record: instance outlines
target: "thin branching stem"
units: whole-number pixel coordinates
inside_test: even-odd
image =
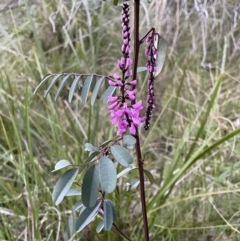
[[[136,139],[136,147],[135,145],[138,163],[138,167],[140,183],[140,192],[142,209],[143,223],[145,241],[149,241],[149,232],[147,214],[146,204],[145,193],[144,178],[144,174],[143,161],[141,152],[140,141],[138,132],[138,128],[137,128],[135,137]],[[137,75],[137,69],[139,53],[140,44],[139,37],[139,14],[140,0],[134,0],[134,51],[133,68],[133,72],[132,79],[136,81]],[[136,104],[136,100],[132,100],[132,104]]]

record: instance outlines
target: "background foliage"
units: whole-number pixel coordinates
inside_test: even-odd
[[[2,162],[0,172],[0,240],[64,240],[65,235],[72,236],[71,240],[123,240],[114,231],[97,234],[93,232],[100,220],[86,228],[83,232],[73,236],[69,217],[72,212],[69,208],[77,202],[77,197],[69,197],[56,208],[51,198],[52,189],[60,175],[51,173],[56,162],[61,159],[65,159],[77,165],[86,159],[88,153],[83,150],[86,141],[96,145],[113,136],[114,131],[109,125],[106,105],[98,105],[93,109],[90,104],[82,106],[79,95],[75,95],[72,103],[68,105],[67,98],[68,90],[59,97],[57,103],[54,102],[54,93],[43,100],[43,91],[33,98],[32,93],[39,82],[47,73],[66,72],[74,72],[97,73],[107,75],[117,69],[116,61],[121,55],[120,6],[113,6],[111,1],[29,1],[25,0],[18,5],[1,4],[0,25],[0,158]],[[147,187],[147,200],[149,204],[150,233],[153,240],[212,240],[239,240],[239,144],[238,135],[226,140],[219,146],[205,153],[201,152],[234,130],[239,127],[240,13],[238,0],[204,1],[165,1],[142,2],[141,33],[154,26],[167,41],[169,45],[167,60],[162,73],[157,80],[157,105],[154,124],[148,134],[142,129],[141,135],[145,156],[146,167],[155,177],[157,183]],[[135,240],[142,240],[142,231],[138,192],[127,192],[125,185],[128,179],[123,177],[118,184],[119,190],[109,195],[115,202],[119,217],[117,224],[124,232]],[[139,74],[141,93],[145,97],[146,89],[146,79],[144,74]],[[178,175],[189,162],[194,164],[186,168],[182,176]],[[144,65],[144,49],[140,59],[140,66]],[[173,180],[177,183],[172,188],[170,184]],[[137,175],[133,170],[131,178]],[[162,185],[167,189],[159,189]]]

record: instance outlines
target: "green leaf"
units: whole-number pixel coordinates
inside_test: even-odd
[[[107,199],[105,200],[108,201],[112,208],[113,222],[113,223],[116,222],[117,216],[115,205],[111,200]]]
[[[126,167],[133,162],[133,158],[132,157],[128,151],[128,150],[123,147],[119,145],[113,145],[112,147],[111,145],[111,150],[112,154],[116,160],[117,161],[123,166]]]
[[[98,225],[96,229],[96,232],[99,233],[101,232],[104,227],[104,221],[101,221]]]
[[[80,189],[73,188],[69,190],[65,196],[75,196],[83,194],[82,193]]]
[[[99,166],[95,165],[92,165],[86,172],[83,179],[82,190],[82,201],[85,207],[93,207],[96,203],[98,198],[98,194],[99,190],[98,191],[99,185]]]
[[[113,192],[116,186],[117,176],[116,168],[114,164],[108,157],[104,156],[100,159],[99,163],[100,177],[100,181],[102,189],[107,193],[109,193]]]
[[[71,103],[72,101],[73,96],[76,89],[78,85],[79,80],[81,76],[82,75],[78,75],[78,77],[77,75],[71,85],[68,97],[68,102]]]
[[[85,162],[89,162],[93,160],[100,152],[99,151],[95,151],[93,152],[89,155],[89,156],[85,161]]]
[[[137,188],[139,186],[140,182],[140,180],[138,179],[133,179],[132,181],[131,179],[129,190],[133,190]]]
[[[127,145],[127,148],[132,149],[133,149],[136,143],[136,139],[131,135],[124,135],[123,139],[123,143]]]
[[[83,210],[83,211],[80,215],[76,222],[76,227],[75,225],[76,232],[79,232],[83,230],[83,228],[87,226],[95,217],[98,213],[101,203],[100,201],[96,201],[98,202],[92,207],[91,208],[89,207]]]
[[[93,78],[93,75],[89,75],[91,76],[88,76],[84,82],[81,94],[82,101],[85,105],[86,104],[88,96],[92,82]]]
[[[82,200],[78,201],[73,207],[73,211],[74,209],[75,211],[82,207],[83,205]]]
[[[151,184],[156,184],[155,180],[153,176],[150,171],[149,171],[145,169],[143,170],[144,172]]]
[[[119,178],[129,172],[135,169],[138,169],[134,166],[128,166],[128,167],[121,171],[117,176],[117,178]]]
[[[107,146],[107,145],[113,141],[113,139],[110,139],[102,143],[100,147],[102,147],[102,148]]]
[[[103,103],[106,104],[108,103],[108,97],[112,96],[116,89],[116,86],[109,86],[105,92],[103,99]]]
[[[113,4],[116,6],[118,4],[118,0],[113,0]]]
[[[33,95],[35,95],[41,86],[51,77],[53,76],[50,74],[49,74],[45,76],[40,83],[36,88],[33,93]]]
[[[98,79],[96,84],[94,88],[92,94],[91,103],[92,107],[94,105],[100,89],[102,83],[105,78],[106,77],[102,77]]]
[[[104,229],[107,231],[111,230],[113,222],[113,211],[112,206],[110,202],[107,201],[109,200],[104,200],[104,221],[103,219],[104,223]]]
[[[85,151],[89,151],[90,152],[95,151],[93,152],[98,151],[98,148],[93,146],[91,143],[86,143],[85,146]]]
[[[52,194],[52,198],[56,205],[60,204],[72,185],[78,173],[78,168],[74,168],[65,172],[60,178],[55,186]]]
[[[57,99],[60,94],[60,93],[65,85],[68,79],[71,75],[72,74],[69,74],[67,75],[62,79],[60,83],[57,91],[54,99],[56,102]]]
[[[58,161],[55,165],[54,170],[51,172],[54,172],[61,169],[66,167],[70,165],[70,162],[66,160],[63,159],[63,160]]]
[[[44,97],[45,98],[48,94],[53,85],[57,82],[58,78],[63,74],[58,74],[55,76],[54,77],[51,82],[49,86],[45,92]]]
[[[165,40],[161,37],[158,38],[157,46],[158,54],[156,66],[156,72],[153,74],[156,76],[160,73],[163,67],[165,60],[167,52],[167,44]]]

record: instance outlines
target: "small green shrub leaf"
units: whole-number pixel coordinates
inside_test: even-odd
[[[93,146],[91,143],[86,143],[85,146],[85,151],[89,151],[90,152],[94,151],[98,151],[98,148]]]
[[[128,166],[128,167],[121,171],[117,176],[117,178],[119,178],[129,172],[135,169],[138,169],[134,166]]]
[[[107,231],[111,230],[113,222],[113,211],[112,206],[110,202],[107,201],[109,200],[104,200],[104,221],[103,219],[104,223],[104,229]]]
[[[81,213],[79,217],[76,222],[76,227],[75,225],[76,232],[79,232],[83,230],[83,228],[87,226],[95,217],[98,213],[101,203],[102,202],[98,201],[97,202],[94,206],[90,208],[90,207],[84,209]]]
[[[61,81],[58,88],[57,92],[56,92],[54,100],[56,101],[60,94],[68,79],[71,75],[72,74],[69,74],[65,76],[64,77]]]
[[[81,75],[78,75],[78,77],[77,75],[71,85],[68,97],[68,102],[71,103],[72,101],[72,97],[73,99],[74,93],[75,91],[78,86],[78,83],[80,79]]]
[[[133,136],[129,135],[124,135],[123,139],[123,143],[127,145],[127,148],[132,149],[133,149],[136,143],[136,140]]]
[[[98,225],[96,229],[96,232],[99,233],[101,232],[104,227],[104,221],[101,221]]]
[[[88,76],[84,82],[81,94],[82,101],[85,105],[86,104],[89,93],[91,86],[93,78],[93,75],[89,75],[91,76]]]
[[[80,189],[73,188],[69,190],[65,196],[75,196],[83,194],[82,193]]]
[[[68,161],[63,159],[63,160],[58,161],[55,166],[53,171],[51,172],[54,172],[61,169],[66,167],[70,165],[70,162]]]
[[[36,88],[33,93],[33,95],[35,95],[41,86],[51,77],[53,76],[50,74],[49,74],[45,76],[40,83]]]
[[[111,200],[107,199],[105,200],[108,201],[112,208],[113,222],[113,223],[116,222],[117,216],[115,205]]]
[[[52,198],[56,205],[60,204],[67,193],[72,185],[78,173],[78,168],[72,168],[64,173],[60,178],[55,186],[52,194]]]
[[[108,103],[108,97],[112,96],[116,89],[116,86],[109,86],[105,92],[104,95],[103,99],[103,103],[106,104]]]
[[[75,211],[82,207],[83,205],[82,200],[78,201],[73,207],[73,211],[74,209]]]
[[[94,87],[91,100],[91,104],[92,106],[96,103],[95,102],[100,90],[100,88],[104,79],[106,78],[104,77],[102,77],[98,79],[96,85]]]
[[[47,96],[50,90],[57,81],[58,79],[61,75],[62,74],[58,74],[55,76],[54,77],[48,87],[46,91],[45,90],[44,98]]]
[[[138,179],[134,179],[130,181],[130,185],[129,190],[133,190],[137,188],[139,186],[140,182],[140,180]]]
[[[99,189],[98,191],[99,185],[99,166],[97,165],[92,165],[86,172],[83,179],[82,188],[82,201],[84,205],[85,206],[89,208],[90,207],[92,207],[96,204],[98,196]]]
[[[113,192],[116,186],[117,176],[116,168],[114,164],[108,157],[104,156],[100,159],[99,163],[100,177],[100,181],[102,189],[107,193],[109,193]]]
[[[128,151],[128,150],[123,147],[119,145],[113,145],[112,147],[111,145],[111,150],[112,154],[116,160],[117,161],[123,166],[126,167],[133,162],[133,158],[132,157]]]
[[[85,162],[89,162],[93,160],[100,152],[99,151],[95,151],[93,152],[89,155],[89,156],[85,161]]]
[[[155,184],[156,183],[154,178],[151,172],[145,169],[143,170],[144,172],[151,184]]]
[[[158,54],[156,66],[156,71],[154,75],[157,76],[161,71],[163,67],[165,60],[167,52],[167,44],[165,40],[161,37],[158,38],[157,46]]]
[[[113,141],[113,139],[110,139],[102,143],[100,147],[102,148],[107,146],[107,145]]]

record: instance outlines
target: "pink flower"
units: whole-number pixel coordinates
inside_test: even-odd
[[[134,90],[130,91],[132,90],[126,90],[127,95],[128,97],[131,101],[135,99],[135,95],[137,92],[137,91],[135,88]]]
[[[132,123],[129,129],[130,133],[134,135],[136,134],[136,129],[133,123]]]
[[[109,102],[112,103],[117,101],[118,100],[118,96],[109,96],[108,99]]]
[[[137,84],[137,80],[133,80],[129,82],[129,84],[135,86]]]
[[[139,110],[139,111],[143,109],[142,101],[141,100],[139,101],[135,104],[132,106],[135,110]]]
[[[110,86],[116,86],[116,83],[113,81],[109,79],[108,82]]]

